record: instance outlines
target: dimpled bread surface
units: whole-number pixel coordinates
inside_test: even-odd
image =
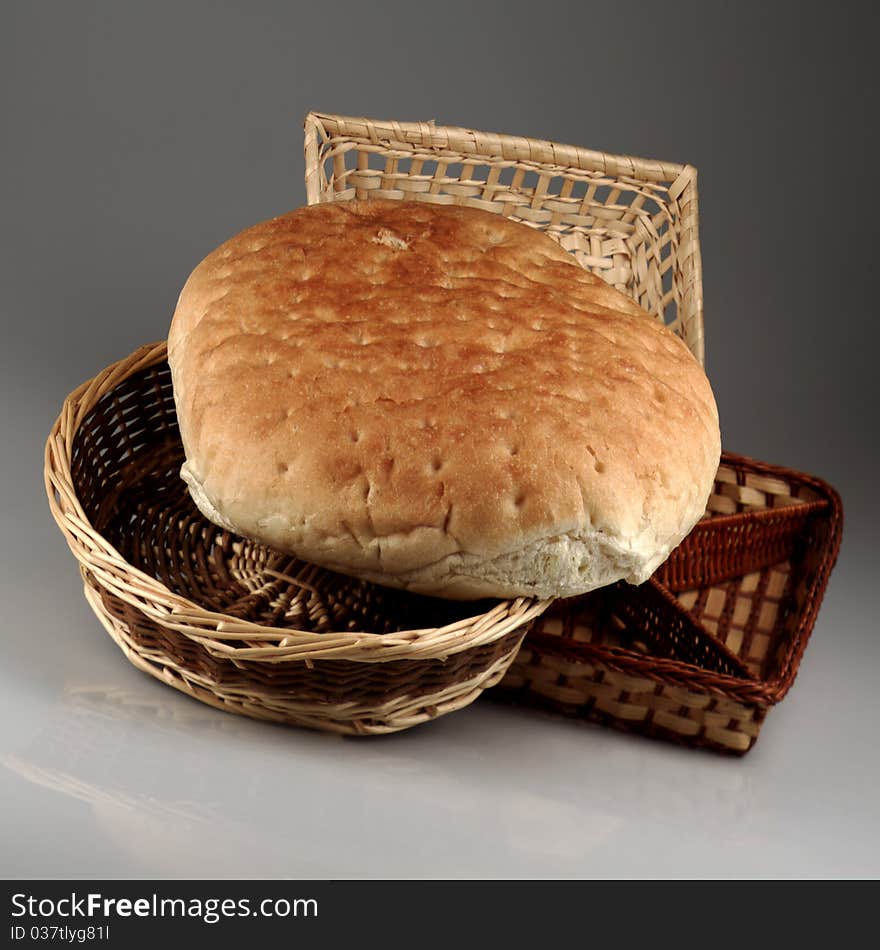
[[[204,516],[224,527],[333,570],[424,593],[456,598],[572,596],[619,579],[642,582],[703,514],[720,455],[716,404],[705,373],[680,340],[630,299],[582,268],[547,235],[494,214],[469,208],[376,200],[321,203],[257,224],[223,244],[196,268],[181,293],[169,336],[169,360],[186,460],[181,473]]]

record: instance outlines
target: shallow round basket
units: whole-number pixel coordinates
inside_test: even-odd
[[[75,390],[67,399],[45,446],[45,479],[51,510],[80,565],[87,601],[133,665],[199,700],[242,715],[352,734],[379,734],[404,729],[463,707],[503,677],[531,624],[550,603],[525,599],[457,603],[391,590],[326,571],[232,534],[202,518],[178,474],[183,457],[164,342],[143,347]]]

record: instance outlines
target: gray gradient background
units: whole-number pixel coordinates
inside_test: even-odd
[[[10,4],[0,29],[0,286],[2,290],[2,648],[0,666],[0,874],[7,876],[876,876],[880,871],[877,532],[877,236],[876,17],[869,5],[536,3],[348,4]],[[375,117],[427,119],[690,163],[699,168],[708,358],[727,448],[819,474],[840,488],[848,518],[842,554],[794,691],[770,716],[759,743],[745,760],[727,760],[482,702],[462,713],[388,740],[358,743],[252,723],[215,713],[147,679],[125,663],[82,599],[76,567],[49,516],[42,488],[42,442],[68,390],[135,347],[164,336],[179,288],[198,259],[237,229],[304,202],[301,121],[308,108]]]

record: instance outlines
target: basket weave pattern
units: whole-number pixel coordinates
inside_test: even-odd
[[[697,174],[694,167],[601,153],[551,142],[423,123],[393,122],[311,113],[305,119],[306,190],[309,203],[360,198],[382,198],[470,206],[503,215],[546,232],[575,257],[579,263],[631,297],[679,334],[702,364],[703,360],[702,277],[698,230]]]
[[[183,458],[164,343],[145,347],[104,371],[69,397],[47,443],[45,473],[51,509],[80,564],[87,599],[112,637],[136,666],[198,699],[231,711],[345,733],[381,733],[406,728],[466,705],[503,676],[527,629],[548,604],[524,599],[458,604],[384,589],[309,565],[233,535],[206,521],[194,506],[178,473]]]
[[[842,522],[841,504],[834,490],[816,478],[725,453],[705,517],[649,582],[637,588],[618,585],[558,604],[538,620],[508,674],[493,695],[628,730],[740,755],[752,747],[769,708],[783,698],[796,676],[839,547]]]

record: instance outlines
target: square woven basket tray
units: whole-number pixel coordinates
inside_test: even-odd
[[[819,478],[725,453],[704,519],[650,581],[638,588],[621,584],[555,605],[535,622],[502,682],[487,694],[686,744],[741,754],[752,747],[768,709],[785,695],[795,677],[839,548],[843,512],[836,492]],[[600,153],[556,143],[425,123],[385,121],[312,113],[305,120],[306,189],[309,203],[374,198],[466,205],[504,215],[550,234],[581,264],[632,297],[678,334],[701,363],[704,359],[702,278],[698,228],[697,172],[692,166]]]
[[[515,661],[493,696],[660,738],[741,755],[753,746],[768,710],[785,696],[797,674],[840,544],[843,510],[833,488],[812,476],[725,453],[704,518],[648,582],[638,588],[620,584],[554,605],[533,627]]]

